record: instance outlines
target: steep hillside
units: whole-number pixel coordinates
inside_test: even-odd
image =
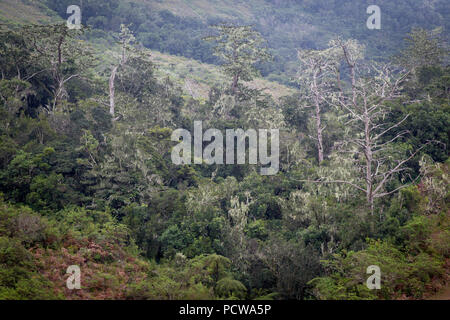
[[[0,3],[0,23],[9,24],[32,23],[48,23],[60,20],[55,12],[51,11],[44,5],[39,2],[35,1],[11,0],[2,0]]]
[[[214,0],[163,0],[109,0],[107,5],[101,1],[87,1],[83,2],[83,22],[100,29],[118,31],[120,23],[133,23],[132,28],[138,38],[146,47],[166,53],[185,56],[204,62],[217,64],[221,62],[212,55],[211,46],[203,42],[202,38],[211,33],[209,26],[221,23],[252,24],[267,39],[269,47],[276,58],[273,62],[260,65],[259,68],[264,76],[288,84],[296,72],[296,48],[324,48],[329,40],[338,36],[356,38],[367,46],[367,57],[385,60],[398,51],[405,35],[415,27],[431,29],[441,26],[447,29],[450,27],[448,19],[449,10],[445,0],[429,1],[412,1],[402,0],[393,2],[388,0],[362,1],[345,0],[341,1],[317,0],[300,1],[260,0],[243,1],[235,0],[218,1]],[[381,10],[382,23],[381,30],[369,30],[365,24],[369,16],[366,12],[368,5],[377,4]],[[40,0],[58,13],[61,17],[66,17],[66,9],[69,4],[81,4],[80,0]]]
[[[160,11],[163,10],[168,10],[179,16],[186,17],[196,18],[201,20],[207,22],[209,18],[217,18],[231,20],[235,20],[256,21],[257,19],[254,14],[254,7],[268,6],[267,2],[263,0],[249,1],[241,1],[227,0],[219,1],[197,0],[190,1],[178,0],[159,1],[143,0],[136,0],[135,3],[144,3],[154,10]]]
[[[161,78],[169,76],[177,82],[183,89],[185,93],[196,98],[208,99],[208,96],[211,86],[218,86],[227,81],[218,66],[202,63],[195,60],[189,59],[182,57],[165,54],[152,50],[152,60],[157,67],[156,74]],[[291,88],[285,86],[276,82],[269,81],[263,78],[258,78],[245,84],[251,88],[259,89],[278,100],[281,97],[293,94],[295,91]]]
[[[208,94],[211,87],[219,85],[225,80],[218,66],[179,56],[172,55],[155,50],[151,50],[152,60],[157,67],[156,72],[157,77],[161,79],[169,77],[178,85],[182,88],[184,93],[195,98],[199,98],[208,99]],[[5,24],[16,25],[31,23],[40,24],[46,24],[57,21],[61,22],[61,18],[54,12],[38,1],[14,0],[5,0],[0,3],[0,18]],[[118,56],[118,51],[111,36],[113,32],[107,34],[99,33],[94,31],[89,38],[96,49],[98,53],[102,52],[99,69],[107,70]],[[262,78],[258,78],[248,84],[249,87],[262,90],[276,99],[294,93],[292,89],[273,81],[269,81]],[[164,6],[160,2],[158,8],[170,7],[172,5],[176,7],[176,3],[168,3],[164,2]],[[112,52],[111,47],[116,47]],[[152,7],[156,3],[151,3]]]

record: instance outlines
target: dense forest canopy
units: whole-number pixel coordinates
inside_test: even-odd
[[[36,3],[23,0],[17,3],[57,19],[51,23],[25,24],[0,16],[0,299],[423,299],[448,284],[450,250],[449,207],[450,74],[448,43],[448,8],[445,1],[374,1],[382,10],[382,30],[368,30],[366,9],[373,1],[294,0],[202,1],[167,1],[40,0]],[[222,133],[230,129],[279,131],[279,170],[274,175],[260,175],[262,162],[231,165],[202,162],[185,165],[174,164],[171,157],[177,142],[172,137],[175,130],[182,128],[195,137],[195,121]],[[66,288],[66,268],[76,264],[84,275],[79,291]],[[81,7],[83,27],[79,30],[66,27],[67,7],[75,4]],[[384,274],[379,291],[366,287],[366,268],[377,265]],[[222,135],[224,148],[231,143]],[[200,141],[200,147],[206,148],[209,141]]]

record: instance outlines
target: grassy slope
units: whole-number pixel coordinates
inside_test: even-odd
[[[152,51],[153,62],[158,66],[157,75],[163,77],[168,75],[176,81],[183,89],[185,93],[197,98],[202,98],[207,99],[210,85],[218,85],[226,81],[219,67],[199,62],[182,57],[165,54],[156,51]],[[293,93],[294,90],[275,82],[272,82],[262,78],[258,78],[248,83],[248,87],[261,89],[266,93],[271,95],[276,99]]]
[[[162,79],[168,76],[179,85],[182,87],[185,94],[198,98],[207,99],[210,87],[227,81],[222,74],[219,67],[199,62],[179,56],[175,56],[155,51],[152,51],[153,61],[157,67],[156,73],[158,78]],[[10,24],[35,23],[49,23],[62,20],[50,14],[52,13],[44,7],[40,7],[37,2],[22,0],[2,0],[0,3],[0,21]],[[292,94],[294,90],[275,82],[272,82],[262,78],[259,78],[247,84],[252,88],[263,89],[265,93],[270,94],[276,99],[286,95]],[[104,44],[100,45],[99,42],[93,45],[100,52],[104,52],[100,60],[102,64],[101,69],[108,69],[113,62],[114,52]],[[232,1],[228,0],[214,9],[213,13],[219,15],[225,14],[226,10]],[[159,9],[170,8],[178,4],[178,1],[172,0],[159,3],[152,0],[152,4],[161,6]],[[206,10],[211,8],[207,7],[204,0],[195,1],[195,5]],[[179,5],[181,11],[187,14],[194,14],[188,10],[184,7],[190,5],[187,1],[182,1],[186,6]],[[245,3],[236,7],[236,10],[246,14]],[[234,11],[229,14],[236,14]]]
[[[256,20],[255,19],[252,8],[246,1],[226,0],[217,0],[213,1],[203,0],[166,0],[162,1],[146,0],[132,0],[135,2],[145,3],[155,10],[168,10],[179,16],[198,18],[204,20],[208,17],[215,17],[233,20],[239,18],[248,21]],[[265,5],[263,0],[258,0],[258,6],[260,7]]]
[[[42,6],[37,2],[32,0],[0,0],[0,23],[11,24],[20,24],[24,23],[31,24],[29,23],[44,24],[54,22],[60,20],[56,15],[46,8]]]
[[[156,77],[161,80],[168,77],[183,89],[184,94],[191,96],[197,99],[203,99],[207,100],[210,88],[215,85],[219,86],[224,83],[228,82],[218,66],[202,63],[194,60],[179,56],[170,55],[153,50],[148,50],[151,52],[152,60],[156,67]],[[263,92],[270,95],[276,100],[284,96],[293,94],[295,90],[284,85],[261,78],[258,78],[246,84],[251,88],[263,90]],[[102,52],[101,58],[103,62],[99,69],[104,69],[107,73],[112,64],[119,59],[119,51],[117,47],[113,48],[106,48],[104,45],[94,44],[97,52]]]

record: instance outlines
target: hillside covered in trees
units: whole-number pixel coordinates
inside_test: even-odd
[[[0,300],[40,299],[299,299],[426,299],[449,285],[450,255],[449,171],[450,75],[448,43],[449,11],[445,1],[375,1],[382,13],[381,30],[368,30],[366,9],[373,1],[196,0],[190,1],[166,0],[82,0],[3,0],[0,9]],[[225,131],[241,129],[246,132],[272,130],[268,141],[272,172],[260,151],[253,164],[251,149],[239,156],[239,139],[225,137]],[[173,161],[178,142],[173,136],[180,128],[192,135],[193,148],[186,165]],[[68,6],[77,4],[81,10],[81,29],[67,27]],[[81,289],[68,288],[68,266],[78,266],[81,272]],[[366,285],[370,265],[381,269],[381,288],[371,289]],[[198,121],[203,127],[200,148],[216,160],[212,164],[194,143]],[[204,138],[213,127],[215,140]],[[251,135],[241,145],[251,148]]]

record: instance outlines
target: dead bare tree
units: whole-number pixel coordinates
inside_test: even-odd
[[[43,65],[41,70],[31,76],[34,76],[41,72],[48,71],[54,83],[52,86],[53,102],[49,111],[55,109],[63,98],[67,95],[66,87],[66,83],[75,78],[82,78],[85,72],[94,65],[93,53],[87,45],[77,38],[81,31],[68,30],[65,24],[57,24],[46,26],[34,26],[26,28],[27,39],[33,49],[33,55],[39,57]]]
[[[391,191],[386,191],[386,184],[402,172],[407,170],[406,163],[414,157],[424,146],[403,156],[394,152],[393,143],[405,135],[408,131],[400,131],[392,138],[387,139],[387,134],[399,126],[410,116],[406,114],[403,119],[393,124],[388,124],[386,118],[390,112],[387,102],[396,98],[400,97],[401,86],[409,72],[396,69],[389,65],[379,65],[373,62],[364,68],[359,58],[358,47],[354,41],[346,41],[338,40],[334,43],[341,50],[343,58],[349,69],[349,74],[351,85],[350,90],[342,90],[333,102],[347,113],[349,121],[345,124],[352,128],[352,137],[339,144],[339,150],[353,153],[355,162],[363,175],[361,184],[350,183],[352,186],[365,192],[367,201],[373,214],[374,208],[374,200],[391,194],[406,186],[402,185]]]
[[[121,24],[121,30],[119,38],[120,38],[121,52],[121,56],[118,65],[114,65],[110,76],[109,81],[110,113],[113,119],[118,120],[115,118],[115,79],[117,74],[118,68],[123,66],[126,64],[128,57],[127,55],[131,48],[131,45],[135,42],[135,38],[128,26]]]
[[[313,110],[312,114],[315,121],[315,128],[316,132],[315,137],[310,137],[317,141],[318,159],[319,165],[324,159],[323,132],[326,127],[322,123],[322,115],[324,107],[332,92],[332,87],[333,75],[336,73],[337,63],[335,48],[331,47],[325,50],[298,50],[298,58],[301,62],[301,66],[298,80],[303,91],[302,100],[303,108],[310,108]]]
[[[346,131],[346,138],[341,142],[336,144],[336,150],[341,154],[351,154],[351,167],[357,171],[356,177],[334,179],[330,176],[324,177],[314,180],[298,180],[304,182],[346,184],[352,188],[365,193],[366,199],[373,215],[375,199],[391,195],[410,184],[403,184],[387,192],[387,184],[409,169],[406,165],[413,158],[425,147],[434,141],[428,142],[419,148],[408,153],[397,150],[395,143],[406,134],[406,130],[400,131],[392,137],[390,133],[395,129],[400,127],[410,115],[405,115],[402,120],[392,123],[387,120],[391,111],[388,102],[401,97],[402,85],[410,73],[387,64],[378,64],[374,62],[363,64],[363,47],[354,40],[345,40],[338,39],[330,42],[330,47],[337,49],[339,58],[348,68],[349,81],[347,87],[340,79],[340,68],[335,69],[338,85],[334,87],[334,93],[328,101],[328,94],[323,87],[318,86],[316,80],[318,74],[314,70],[319,67],[309,68],[312,72],[310,89],[314,101],[316,96],[343,112],[348,120],[345,124]],[[309,65],[314,66],[314,60],[310,60]]]

